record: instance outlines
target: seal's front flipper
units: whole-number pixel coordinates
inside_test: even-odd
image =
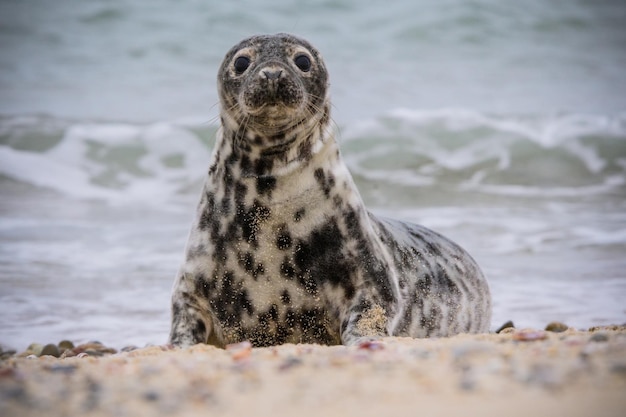
[[[341,328],[341,339],[343,344],[349,346],[360,345],[363,343],[375,341],[390,335],[388,328],[389,319],[388,318],[388,313],[381,305],[373,303],[365,299],[361,299],[358,303],[351,308],[343,322]]]
[[[195,296],[186,291],[186,282],[189,278],[183,274],[179,278],[173,292],[172,299],[172,317],[171,330],[169,338],[169,343],[175,346],[185,347],[200,343],[208,343],[215,332],[213,323],[210,317],[206,317],[202,312],[207,310],[199,307]]]

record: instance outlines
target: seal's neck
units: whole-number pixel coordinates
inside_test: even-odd
[[[209,180],[207,184],[219,198],[233,200],[237,203],[249,204],[252,197],[267,204],[280,204],[287,200],[297,199],[305,193],[309,201],[321,199],[324,195],[324,190],[320,186],[320,174],[314,172],[320,168],[325,172],[334,173],[332,181],[339,183],[352,184],[352,180],[340,157],[339,150],[328,118],[322,114],[305,120],[289,129],[274,136],[264,135],[235,126],[222,116],[222,127],[215,146],[212,165],[209,170]]]
[[[277,121],[265,120],[263,125],[254,117],[236,121],[226,112],[222,112],[221,118],[222,126],[216,145],[215,163],[232,163],[237,161],[243,177],[280,176],[287,175],[301,166],[309,163],[325,146],[334,144],[334,135],[330,126],[329,105],[324,110],[313,114],[309,114],[304,118],[283,124]]]

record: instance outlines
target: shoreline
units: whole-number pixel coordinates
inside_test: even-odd
[[[156,346],[102,356],[84,353],[60,359],[49,356],[12,357],[0,361],[0,413],[4,416],[57,416],[80,415],[107,416],[172,415],[189,416],[207,413],[223,416],[296,414],[300,417],[323,415],[348,415],[369,416],[405,413],[425,415],[449,415],[453,413],[485,416],[518,415],[619,416],[626,408],[626,326],[606,326],[584,331],[570,329],[560,332],[526,329],[505,329],[499,334],[458,335],[448,338],[416,339],[391,337],[358,346],[285,345],[255,349],[245,342],[222,349],[200,344],[184,349]]]

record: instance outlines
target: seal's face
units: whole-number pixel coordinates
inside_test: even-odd
[[[265,137],[282,136],[289,130],[320,113],[326,100],[328,81],[327,72],[319,52],[307,42],[288,34],[254,36],[244,40],[232,48],[225,57],[219,71],[218,86],[223,115],[227,116],[224,122],[230,124],[233,130],[245,129]]]

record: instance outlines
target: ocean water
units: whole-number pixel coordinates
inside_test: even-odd
[[[493,329],[510,318],[519,326],[542,326],[555,319],[576,327],[626,322],[626,3],[620,0],[430,1],[407,0],[370,4],[356,0],[298,1],[68,1],[0,1],[0,343],[23,350],[30,342],[98,340],[117,347],[166,342],[169,327],[169,294],[178,269],[216,131],[217,101],[214,76],[225,52],[241,38],[257,33],[291,32],[309,39],[323,54],[330,72],[333,114],[343,154],[368,207],[375,213],[421,223],[455,239],[476,258],[489,278],[494,302]]]

